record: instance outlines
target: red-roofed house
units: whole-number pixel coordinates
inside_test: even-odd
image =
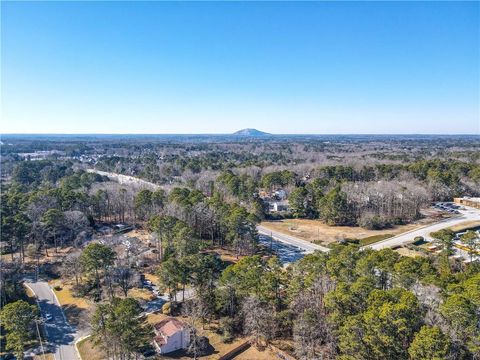
[[[154,325],[154,330],[156,335],[154,339],[155,346],[156,346],[160,354],[169,353],[180,349],[184,349],[188,347],[190,342],[190,338],[188,329],[186,324],[174,318],[167,318]]]

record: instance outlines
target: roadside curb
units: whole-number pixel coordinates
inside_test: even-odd
[[[23,286],[27,288],[31,291],[35,298],[36,303],[37,303],[38,310],[41,314],[40,303],[38,297],[31,287],[24,282],[26,281],[23,281]],[[42,326],[45,332],[46,337],[48,338],[48,329],[43,322]],[[55,360],[56,360],[55,352],[54,354],[53,352],[53,356]]]
[[[48,281],[46,281],[52,292],[54,296],[56,302],[59,307],[62,311],[62,314],[65,322],[72,328],[72,325],[69,323],[67,318],[66,317],[65,312],[60,302],[59,301],[54,289]]]
[[[328,252],[332,249],[313,243],[309,242],[305,240],[292,236],[291,235],[273,231],[268,228],[261,225],[257,225],[257,230],[259,234],[270,237],[271,236],[275,240],[287,244],[294,246],[307,252],[308,253],[312,253],[317,250],[324,252]],[[293,239],[291,243],[280,237],[283,236],[288,239]],[[282,236],[278,236],[276,233],[280,234]],[[306,247],[299,246],[301,245]],[[297,244],[293,243],[296,242]]]
[[[74,346],[77,353],[78,358],[81,360],[83,360],[81,356],[80,352],[78,348],[78,344],[79,342],[84,340],[90,337],[92,335],[90,334],[83,336],[76,340],[75,339]]]
[[[455,216],[445,219],[441,220],[437,222],[425,225],[422,226],[394,236],[381,241],[370,244],[362,247],[362,249],[370,248],[371,246],[380,244],[391,241],[401,236],[407,235],[416,231],[421,230],[427,228],[431,226],[440,224],[444,222],[447,222],[451,220],[456,218],[460,218],[462,216]]]

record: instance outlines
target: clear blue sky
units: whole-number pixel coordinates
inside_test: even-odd
[[[212,2],[142,2],[1,2],[2,133],[228,133],[248,126],[275,133],[480,133],[480,107],[479,2],[473,2]]]

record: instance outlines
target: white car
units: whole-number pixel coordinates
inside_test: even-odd
[[[45,319],[45,321],[50,321],[54,318],[53,317],[50,313],[46,313],[44,317]]]

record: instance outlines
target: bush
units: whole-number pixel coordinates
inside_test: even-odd
[[[162,314],[167,315],[171,315],[172,309],[172,307],[171,302],[167,302],[162,306],[161,310]]]
[[[207,337],[203,336],[197,336],[196,339],[196,355],[199,356],[203,356],[207,355],[213,351],[214,350],[212,346],[210,345],[209,340]],[[188,354],[193,355],[192,347],[192,343],[187,351]]]
[[[56,291],[61,291],[62,289],[62,287],[58,285],[56,285],[52,288]]]
[[[379,230],[384,229],[390,226],[390,224],[384,219],[377,215],[369,214],[363,214],[358,221],[358,225],[366,229],[371,230]]]
[[[420,245],[424,243],[425,241],[424,237],[420,236],[416,236],[414,239],[413,244],[416,245]]]
[[[222,317],[219,322],[218,332],[222,335],[222,339],[224,343],[229,343],[234,339],[235,324],[234,320],[228,317]]]
[[[84,284],[73,285],[72,288],[72,292],[73,296],[78,297],[85,297],[89,295],[93,288],[91,284],[87,283],[82,283]]]

